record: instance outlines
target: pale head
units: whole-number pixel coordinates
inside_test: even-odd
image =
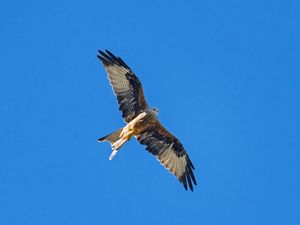
[[[158,115],[158,109],[154,107],[154,108],[151,109],[156,113],[154,114]]]

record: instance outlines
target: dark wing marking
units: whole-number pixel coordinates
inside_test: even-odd
[[[193,184],[197,185],[195,177],[193,171],[195,169],[189,157],[180,141],[169,132],[157,121],[155,124],[137,136],[137,140],[142,144],[147,146],[146,149],[155,156],[160,162],[163,166],[176,176],[183,185],[187,191],[187,183],[189,187],[193,192]]]
[[[127,123],[134,119],[137,115],[148,107],[144,95],[141,83],[137,77],[134,73],[121,58],[114,55],[109,51],[107,50],[103,52],[99,50],[100,55],[96,55],[102,62],[108,75],[109,80],[114,92],[117,97],[119,109],[122,113],[123,117]]]

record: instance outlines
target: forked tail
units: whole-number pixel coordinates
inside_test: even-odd
[[[124,128],[121,128],[116,131],[108,135],[98,139],[99,142],[102,142],[107,141],[111,143],[111,144],[115,142],[120,139],[120,135],[123,129]]]
[[[120,138],[121,131],[122,133],[123,128],[120,128],[120,129],[108,135],[98,139],[99,142],[103,142],[106,141],[110,142],[112,149],[113,152],[111,154],[109,158],[111,161],[116,154],[119,149],[125,144],[126,140]]]

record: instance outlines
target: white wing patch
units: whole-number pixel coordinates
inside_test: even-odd
[[[121,92],[126,92],[130,91],[130,86],[129,82],[124,75],[125,74],[129,72],[126,68],[113,65],[115,66],[108,66],[106,70],[109,77],[109,80],[114,90],[114,92],[120,93]]]
[[[176,176],[179,177],[180,177],[185,173],[186,169],[187,162],[185,156],[178,157],[172,148],[173,148],[173,143],[172,143],[169,148],[166,149],[161,155],[157,156],[157,158],[163,166]]]

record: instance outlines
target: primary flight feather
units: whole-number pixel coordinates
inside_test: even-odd
[[[180,141],[168,131],[163,126],[157,119],[158,110],[155,108],[150,108],[145,99],[141,83],[139,79],[125,62],[121,58],[116,56],[106,49],[105,52],[99,50],[99,55],[96,55],[102,62],[107,74],[114,93],[117,97],[119,108],[126,123],[126,126],[102,138],[98,139],[101,142],[106,141],[110,142],[113,150],[111,155],[110,160],[114,157],[119,149],[134,136],[141,144],[146,145],[146,149],[158,159],[163,166],[176,176],[183,185],[186,190],[188,186],[193,192],[193,184],[197,185],[193,170],[195,169],[188,155]]]

